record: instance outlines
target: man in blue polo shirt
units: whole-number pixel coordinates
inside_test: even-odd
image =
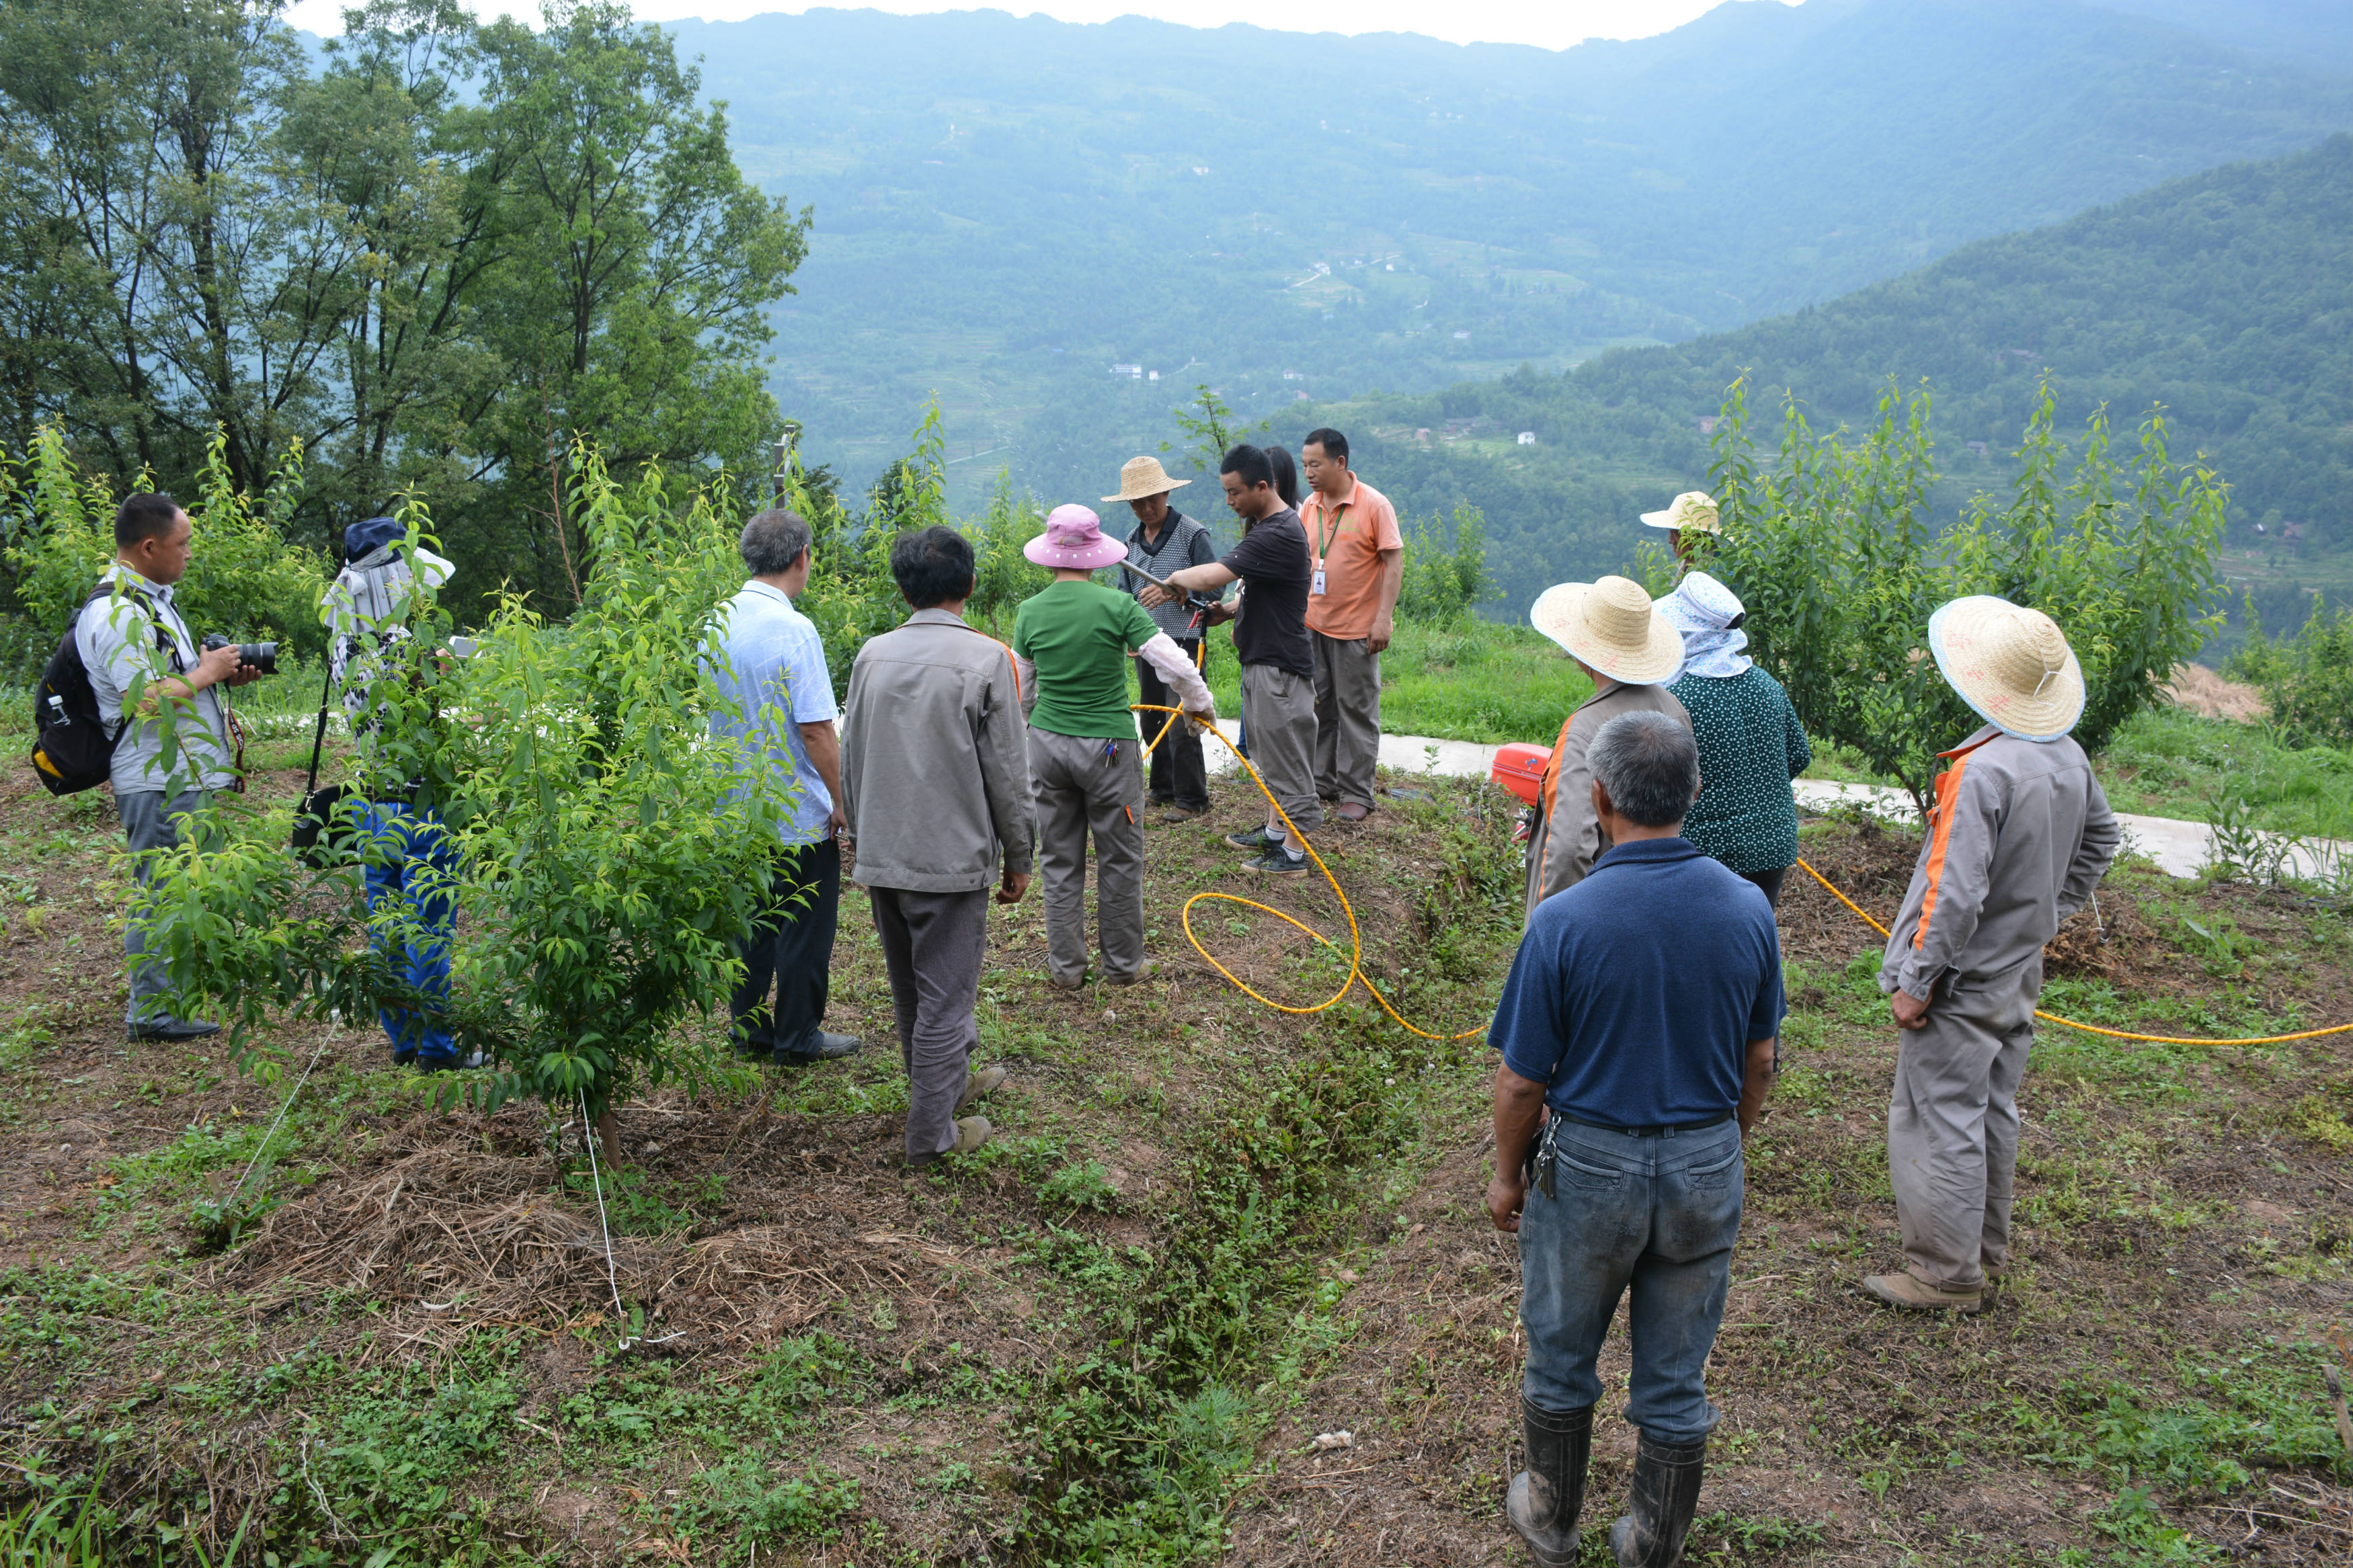
[[[1761,891],[1679,836],[1683,819],[1700,785],[1697,754],[1690,729],[1661,712],[1632,712],[1602,725],[1588,751],[1592,805],[1609,845],[1583,880],[1541,901],[1530,921],[1497,1008],[1489,1040],[1504,1053],[1493,1093],[1497,1172],[1486,1196],[1493,1223],[1520,1236],[1528,1355],[1522,1391],[1527,1467],[1512,1483],[1506,1512],[1542,1568],[1575,1563],[1594,1408],[1602,1389],[1595,1366],[1608,1324],[1630,1286],[1632,1369],[1627,1418],[1641,1430],[1629,1511],[1614,1524],[1609,1542],[1620,1568],[1668,1568],[1678,1562],[1696,1506],[1715,1411],[1702,1378],[1721,1320],[1744,1201],[1742,1140],[1769,1092],[1784,1001],[1774,913]]]
[[[796,513],[776,508],[756,515],[744,525],[738,546],[752,580],[719,613],[727,666],[709,672],[735,711],[712,713],[713,734],[754,742],[744,763],[790,773],[797,797],[769,874],[768,907],[741,952],[746,971],[732,999],[739,1055],[797,1066],[853,1054],[860,1041],[820,1028],[829,994],[829,965],[837,928],[841,871],[840,746],[835,722],[838,711],[819,631],[790,601],[805,588],[812,563],[809,525]]]

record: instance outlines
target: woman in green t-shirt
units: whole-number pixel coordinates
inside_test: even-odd
[[[1791,783],[1811,762],[1810,745],[1784,688],[1746,655],[1745,608],[1730,589],[1704,571],[1693,570],[1656,607],[1683,636],[1685,661],[1682,675],[1666,688],[1688,710],[1700,756],[1702,789],[1684,823],[1683,837],[1760,888],[1776,906],[1781,884],[1798,852],[1798,818]]]
[[[1059,988],[1075,991],[1084,983],[1087,966],[1083,896],[1088,837],[1092,835],[1097,858],[1097,935],[1102,978],[1113,984],[1130,984],[1152,972],[1144,952],[1141,742],[1129,704],[1127,660],[1141,656],[1166,680],[1187,713],[1207,723],[1215,720],[1214,702],[1198,669],[1133,596],[1092,582],[1092,572],[1125,559],[1126,545],[1103,534],[1097,514],[1084,506],[1064,505],[1050,514],[1045,533],[1025,545],[1027,558],[1053,571],[1054,583],[1020,605],[1012,642],[1026,711],[1047,927],[1049,978]]]

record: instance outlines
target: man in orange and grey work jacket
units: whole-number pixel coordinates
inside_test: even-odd
[[[1611,842],[1594,808],[1587,751],[1603,725],[1622,713],[1658,710],[1690,730],[1690,716],[1679,700],[1664,689],[1684,662],[1682,637],[1639,584],[1624,577],[1604,576],[1593,584],[1560,584],[1541,594],[1530,610],[1531,624],[1566,650],[1593,681],[1595,693],[1566,721],[1543,774],[1536,817],[1527,844],[1525,920],[1531,920],[1543,900],[1579,882]]]
[[[1945,756],[1926,841],[1886,947],[1880,980],[1903,1032],[1888,1123],[1888,1150],[1906,1263],[1903,1272],[1863,1279],[1862,1289],[1883,1302],[1912,1310],[1981,1311],[2007,1256],[2019,1124],[2014,1100],[2032,1041],[2044,944],[2090,897],[2118,849],[2121,833],[2081,747],[2069,737],[2084,704],[2084,679],[2063,633],[2046,615],[1985,595],[1946,604],[1929,620],[1928,643],[1945,679],[1989,723]]]

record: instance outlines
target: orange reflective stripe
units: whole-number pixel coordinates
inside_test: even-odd
[[[1973,745],[1939,754],[1956,759],[1951,768],[1937,775],[1933,784],[1935,822],[1926,865],[1926,883],[1913,945],[1916,952],[1923,948],[1938,896],[1954,816],[1952,807],[1968,758],[1978,747]]]
[[[1576,719],[1576,710],[1564,723],[1541,775],[1540,793],[1546,821],[1553,816],[1559,770],[1569,728]]]

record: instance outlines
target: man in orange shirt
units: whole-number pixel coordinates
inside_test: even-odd
[[[1346,437],[1329,427],[1310,432],[1303,446],[1303,468],[1312,490],[1300,510],[1313,555],[1306,621],[1312,645],[1316,733],[1314,762],[1317,793],[1344,822],[1362,822],[1371,812],[1379,741],[1380,654],[1389,645],[1402,579],[1402,538],[1395,510],[1388,499],[1352,474]]]

